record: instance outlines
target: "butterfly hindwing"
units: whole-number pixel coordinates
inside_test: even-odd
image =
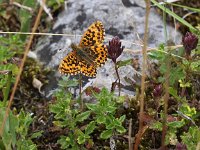
[[[81,73],[86,76],[91,77],[95,77],[96,75],[96,67],[93,65],[89,65],[83,62],[80,62],[81,69]]]
[[[95,65],[98,67],[105,63],[107,59],[108,52],[107,51],[107,47],[105,45],[101,44],[93,46],[90,47],[91,51],[93,51],[94,52],[96,57],[94,61]]]
[[[69,53],[61,62],[59,66],[59,71],[63,74],[68,74],[75,75],[79,73],[80,73],[80,67],[79,62],[76,56],[75,57],[75,53],[73,51]]]

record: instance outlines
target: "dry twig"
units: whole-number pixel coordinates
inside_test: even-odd
[[[146,72],[147,62],[147,51],[148,35],[148,23],[150,22],[148,22],[150,10],[150,0],[145,0],[146,4],[145,25],[144,43],[143,50],[142,48],[143,56],[142,73],[141,85],[141,89],[140,104],[139,122],[139,129],[138,133],[136,137],[134,148],[134,150],[138,150],[139,145],[141,140],[143,127],[143,121],[144,107],[144,103],[145,87]]]

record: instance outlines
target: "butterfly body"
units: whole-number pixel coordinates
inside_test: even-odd
[[[107,59],[107,49],[105,45],[103,44],[105,33],[105,31],[103,25],[100,21],[96,21],[91,25],[88,28],[81,39],[79,45],[73,44],[71,46],[72,50],[61,62],[59,66],[59,71],[64,74],[76,75],[77,74],[81,73],[86,76],[91,77],[95,77],[96,75],[96,69],[103,64],[104,64]]]
[[[96,57],[97,57],[95,53],[89,48],[91,47],[84,47],[78,46],[74,44],[71,45],[71,46],[73,50],[73,51],[76,56],[78,60],[79,61],[83,61],[88,65],[95,65],[95,64],[94,62]]]

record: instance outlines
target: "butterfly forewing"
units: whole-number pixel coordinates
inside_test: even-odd
[[[91,24],[83,35],[82,37],[79,45],[82,46],[91,46],[100,44],[104,41],[105,31],[103,24],[99,21],[94,22],[92,25]]]

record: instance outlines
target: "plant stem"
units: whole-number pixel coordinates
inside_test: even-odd
[[[167,116],[168,112],[167,111],[168,107],[169,91],[169,81],[170,63],[171,63],[170,59],[170,55],[167,55],[166,60],[165,59],[167,70],[166,68],[167,72],[166,70],[164,77],[165,75],[165,84],[164,82],[165,88],[164,103],[164,111],[163,115],[162,130],[162,138],[161,149],[165,150],[163,149],[165,149],[165,140],[167,129],[167,124],[166,126],[167,120]]]
[[[118,83],[119,92],[119,96],[120,96],[121,88],[121,84],[118,70],[117,64],[115,62],[115,68],[117,76],[119,82]]]
[[[3,98],[4,96],[3,101],[3,106],[6,107],[6,105],[9,95],[11,84],[11,82],[12,72],[10,71],[9,70],[8,75],[6,87],[3,91]]]
[[[191,64],[188,66],[187,67],[185,70],[186,74],[185,72],[186,76],[185,79],[186,83],[189,79],[189,76],[187,76],[191,73],[188,72],[188,70],[191,66]],[[185,95],[186,89],[186,88],[187,87],[182,87],[181,94],[182,99]],[[190,56],[186,55],[186,59],[187,59],[189,63],[190,61]]]
[[[82,74],[80,72],[79,77],[79,95],[80,99],[81,111],[83,109],[83,105],[82,94]]]
[[[147,51],[148,35],[148,28],[150,8],[150,0],[146,0],[145,3],[146,1],[146,8],[145,21],[145,25],[144,42],[144,46],[142,47],[143,57],[142,71],[141,88],[140,105],[139,122],[139,127],[138,136],[136,136],[135,144],[133,149],[136,150],[138,150],[139,145],[141,140],[143,127],[143,122],[144,118],[143,120],[144,108],[144,101],[145,85],[146,74],[147,60]]]
[[[131,147],[133,147],[132,142],[132,136],[131,138],[132,130],[132,117],[129,121],[129,125],[128,136],[129,134],[128,138],[129,150],[130,150],[134,149]]]

